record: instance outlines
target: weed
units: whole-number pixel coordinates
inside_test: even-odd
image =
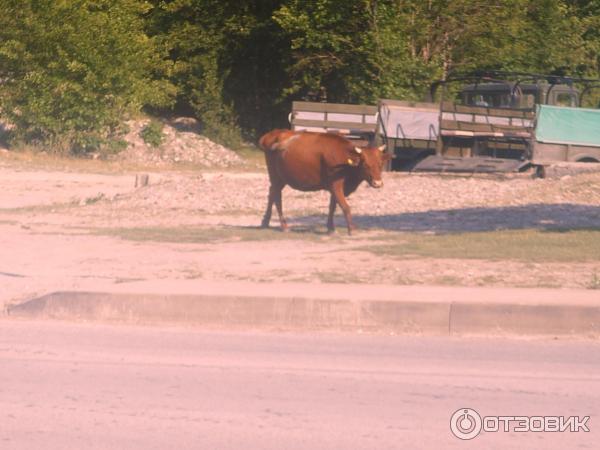
[[[587,287],[588,287],[588,289],[596,290],[600,290],[600,276],[596,273],[598,272],[594,272],[592,275],[591,281],[590,282]]]

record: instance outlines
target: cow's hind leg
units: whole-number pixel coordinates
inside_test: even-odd
[[[268,228],[270,223],[272,212],[272,207],[274,203],[276,206],[282,230],[287,232],[288,228],[287,221],[283,215],[282,204],[282,191],[284,186],[276,185],[272,184],[270,187],[267,207],[261,225],[262,228]]]
[[[282,231],[288,231],[288,227],[287,222],[283,214],[282,203],[282,191],[284,186],[280,186],[274,190],[274,202],[277,209],[278,214]]]
[[[274,188],[271,184],[269,191],[267,207],[264,215],[262,220],[261,227],[264,228],[268,228],[270,223],[272,212],[272,207],[274,202],[275,194]]]
[[[329,211],[327,223],[327,229],[329,233],[333,233],[335,229],[334,220],[334,216],[337,204],[335,197],[332,192],[330,198]]]
[[[344,193],[343,185],[343,181],[341,180],[334,183],[331,187],[331,192],[336,201],[340,206],[344,214],[347,224],[348,230],[348,234],[352,234],[352,232],[355,228],[352,219],[350,207],[346,200]]]
[[[282,229],[287,231],[287,224],[282,211],[282,191],[286,184],[278,175],[276,170],[277,158],[280,156],[274,151],[270,150],[265,152],[265,159],[269,176],[270,184],[268,200],[267,206],[261,225],[264,228],[268,228],[271,220],[273,203],[276,205]]]

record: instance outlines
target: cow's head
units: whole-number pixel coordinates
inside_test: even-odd
[[[354,151],[360,158],[358,166],[360,172],[361,178],[367,181],[371,187],[380,188],[383,186],[382,175],[382,170],[384,165],[391,157],[390,153],[385,153],[385,145],[378,147],[365,147],[363,148],[355,147]]]

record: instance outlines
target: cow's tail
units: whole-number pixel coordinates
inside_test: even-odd
[[[275,137],[273,133],[274,129],[273,131],[267,133],[260,138],[259,143],[259,147],[264,151],[269,151],[273,150],[272,146],[276,143]]]
[[[282,150],[285,149],[285,144],[297,135],[294,131],[283,129],[276,129],[267,133],[260,138],[259,143],[260,148],[265,152]]]

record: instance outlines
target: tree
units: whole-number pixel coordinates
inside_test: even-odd
[[[164,1],[155,0],[148,24],[148,34],[156,37],[168,51],[173,64],[173,70],[168,77],[178,88],[178,109],[195,115],[201,122],[204,134],[225,144],[236,146],[240,140],[240,125],[250,136],[263,131],[279,121],[283,127],[281,119],[287,106],[280,102],[286,74],[285,69],[289,59],[286,55],[289,45],[272,19],[272,13],[281,5],[281,0],[252,0],[241,2],[234,0],[186,0]]]
[[[129,114],[137,112],[144,105],[170,105],[171,85],[154,77],[163,62],[152,40],[144,34],[142,16],[147,10],[147,4],[137,0],[2,0],[3,12],[0,16],[0,86],[1,114],[14,125],[12,139],[41,144],[51,144],[66,150],[85,151],[97,146],[116,132],[123,119]]]
[[[370,24],[364,19],[371,14],[368,2],[361,0],[347,0],[341,8],[340,3],[332,0],[315,0],[311,1],[289,0],[273,14],[273,18],[287,36],[291,45],[292,63],[286,68],[290,82],[283,94],[298,97],[304,97],[321,92],[321,98],[325,93],[328,100],[340,102],[358,102],[368,98],[373,98],[378,86],[373,82],[376,77],[375,67],[370,61],[375,44]]]
[[[569,73],[598,78],[600,67],[600,2],[593,0],[345,0],[127,0],[0,0],[3,12],[0,19],[0,113],[16,126],[13,138],[36,142],[64,142],[69,146],[84,148],[113,134],[124,117],[145,107],[161,113],[184,112],[198,117],[208,137],[235,147],[243,134],[249,139],[275,126],[285,126],[292,100],[315,98],[342,103],[376,103],[379,98],[418,100],[424,97],[431,82],[450,75],[481,69],[497,69],[550,73]]]
[[[239,127],[248,136],[254,136],[274,126],[284,126],[292,99],[317,99],[346,103],[376,103],[379,98],[423,99],[431,82],[454,74],[481,69],[499,69],[547,73],[564,71],[597,75],[599,33],[597,8],[591,0],[347,0],[342,5],[336,0],[250,0],[242,2],[234,0],[155,0],[150,29],[152,35],[160,38],[168,50],[175,69],[168,78],[178,87],[179,105],[190,109],[203,123],[206,134],[222,142],[231,142]]]

